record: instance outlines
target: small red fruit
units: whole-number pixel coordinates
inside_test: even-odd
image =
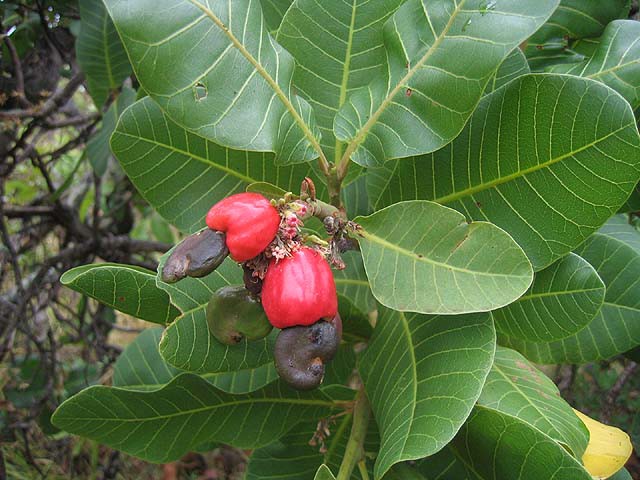
[[[232,258],[238,262],[243,262],[255,257],[265,250],[275,237],[278,231],[280,220],[279,213],[269,200],[260,194],[248,192],[229,196],[214,205],[206,215],[206,224],[210,229],[226,233],[226,244]]]
[[[329,265],[324,256],[315,250],[307,247],[303,247],[291,256],[277,261],[272,259],[267,269],[262,288],[262,304],[269,320],[273,326],[281,329],[294,326],[313,324],[323,318],[333,318],[337,312],[337,296],[335,282]]]

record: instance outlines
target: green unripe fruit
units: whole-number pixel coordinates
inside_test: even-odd
[[[246,338],[249,342],[263,338],[269,334],[273,328],[266,316],[261,304],[242,286],[227,286],[221,288],[214,293],[209,301],[206,312],[208,326],[211,333],[221,343],[229,345],[236,345]]]

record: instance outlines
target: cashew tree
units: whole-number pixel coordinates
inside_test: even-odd
[[[107,0],[79,0],[91,14],[81,18],[86,37],[79,54],[95,102],[136,88],[136,99],[119,115],[110,138],[111,151],[141,196],[185,237],[162,257],[157,273],[130,265],[95,263],[65,272],[61,283],[116,309],[156,324],[139,335],[114,364],[113,384],[89,387],[61,404],[51,419],[57,427],[152,462],[168,462],[219,443],[250,450],[246,479],[553,479],[631,478],[622,467],[630,453],[628,436],[574,411],[539,364],[580,364],[624,355],[640,345],[640,234],[635,226],[640,175],[640,140],[635,113],[640,107],[640,23],[628,19],[630,2],[587,0]],[[613,435],[617,447],[603,453],[597,447]],[[121,82],[133,71],[134,81],[123,91]]]

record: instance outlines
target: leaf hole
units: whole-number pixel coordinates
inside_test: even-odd
[[[196,101],[201,101],[206,99],[208,95],[207,87],[203,84],[203,83],[199,82],[195,85],[194,90],[194,94]]]

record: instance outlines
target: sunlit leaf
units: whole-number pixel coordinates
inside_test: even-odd
[[[92,298],[114,309],[138,318],[163,325],[172,321],[181,313],[171,302],[167,293],[156,286],[155,279],[155,273],[135,266],[106,263],[81,266],[74,268],[64,273],[60,280],[62,284]]]
[[[113,386],[142,391],[152,391],[162,388],[181,372],[163,360],[159,352],[158,346],[163,329],[153,328],[144,330],[136,338],[122,353],[114,364],[113,377]],[[223,373],[211,373],[200,376],[224,392],[235,394],[243,394],[257,390],[277,380],[278,376],[273,364],[269,363],[263,366],[252,369]]]
[[[507,231],[526,252],[536,270],[541,270],[574,249],[601,226],[626,200],[640,178],[640,140],[633,113],[623,98],[600,83],[587,79],[562,75],[534,74],[520,77],[483,99],[460,136],[448,146],[433,154],[387,163],[385,168],[370,170],[368,190],[376,209],[402,200],[427,199],[453,207],[472,219],[490,221]]]
[[[560,5],[548,22],[539,29],[527,42],[526,54],[533,69],[537,70],[549,65],[574,61],[579,61],[583,58],[576,55],[570,47],[575,40],[600,36],[608,24],[615,19],[627,17],[630,9],[630,2],[626,0],[561,0]]]
[[[452,439],[469,414],[479,395],[492,363],[495,347],[495,334],[490,316],[486,313],[454,316],[427,316],[382,309],[373,337],[360,362],[360,371],[381,435],[381,444],[375,467],[376,478],[381,478],[389,468],[400,461],[420,458],[436,453]]]
[[[594,319],[584,328],[575,334],[562,340],[546,343],[538,343],[519,340],[501,335],[500,342],[518,350],[534,362],[547,364],[554,363],[584,363],[606,359],[630,350],[640,344],[640,233],[627,223],[623,215],[612,218],[598,233],[592,236],[576,251],[593,266],[606,285],[606,292],[604,304]]]
[[[640,22],[632,20],[619,20],[610,23],[597,43],[597,47],[589,57],[582,62],[558,65],[546,70],[555,73],[563,73],[585,77],[597,80],[609,86],[619,92],[631,105],[634,109],[640,107]]]
[[[490,81],[487,85],[485,92],[489,93],[501,87],[510,81],[520,76],[531,73],[526,57],[520,48],[516,48],[506,57]]]
[[[314,478],[314,480],[335,480],[335,477],[329,468],[325,465],[321,465],[318,469]]]
[[[387,75],[386,54],[383,42],[383,24],[405,0],[352,0],[344,1],[296,0],[285,15],[277,35],[277,40],[296,59],[297,65],[293,79],[296,90],[313,106],[319,128],[322,134],[322,146],[328,157],[338,161],[344,147],[338,143],[333,132],[333,124],[336,113],[354,91],[369,84],[372,78],[380,78]]]
[[[427,458],[419,462],[419,469],[423,472],[428,480],[494,480],[498,479],[521,480],[593,480],[591,476],[566,449],[532,426],[512,416],[484,407],[476,407],[470,417],[449,447],[434,457]]]
[[[70,433],[83,436],[152,462],[166,462],[178,459],[185,453],[204,442],[215,440],[242,448],[256,448],[274,441],[303,419],[319,418],[328,414],[338,406],[329,396],[320,391],[301,393],[277,383],[245,395],[228,395],[198,376],[186,373],[178,376],[160,390],[144,392],[113,387],[97,386],[86,389],[59,406],[52,419],[53,424]]]
[[[319,136],[310,105],[292,92],[294,61],[290,54],[273,40],[265,23],[260,2],[253,0],[104,0],[131,61],[137,78],[150,97],[178,124],[224,146],[245,150],[275,152],[277,161],[282,164],[305,162],[317,157],[320,153]]]
[[[525,293],[532,280],[531,265],[520,248],[507,233],[489,223],[483,222],[467,223],[463,215],[456,211],[428,201],[400,202],[368,216],[355,219],[361,226],[359,243],[373,294],[380,303],[396,310],[426,313],[463,313],[492,310],[508,304]]]
[[[513,0],[490,2],[483,0],[409,0],[385,23],[384,30],[388,69],[388,74],[373,79],[369,85],[353,93],[336,115],[333,131],[338,139],[349,144],[345,151],[355,163],[366,166],[378,165],[388,159],[399,158],[431,152],[443,147],[458,135],[480,99],[488,82],[508,54],[547,20],[558,4],[558,0],[538,0],[535,4]]]
[[[582,422],[577,418],[569,404],[561,398],[557,387],[553,382],[518,353],[512,350],[500,347],[496,351],[494,363],[478,400],[478,404],[515,417],[527,423],[568,448],[577,459],[581,459],[589,441],[589,433]]]
[[[192,233],[203,227],[206,213],[212,205],[226,196],[243,191],[250,184],[257,182],[269,182],[287,191],[296,191],[305,176],[313,176],[313,172],[307,164],[288,167],[274,167],[272,154],[240,151],[224,148],[182,128],[166,116],[154,101],[147,97],[137,102],[123,113],[111,141],[111,148],[126,173],[142,196],[167,220],[185,232]],[[318,181],[319,194],[323,193],[323,185]]]
[[[206,319],[206,307],[213,293],[221,287],[229,285],[242,285],[242,269],[228,258],[217,270],[203,278],[186,278],[174,284],[165,284],[158,278],[158,286],[167,292],[176,306],[183,312],[164,332],[160,344],[160,353],[168,363],[179,369],[200,373],[218,373],[257,368],[273,361],[273,347],[277,333],[276,329],[264,339],[250,342],[245,340],[238,344],[230,346],[222,344],[210,333]],[[159,269],[160,271],[170,252],[162,257]]]
[[[513,303],[492,313],[497,330],[511,337],[538,342],[551,341],[567,337],[579,331],[593,319],[603,304],[605,293],[605,286],[595,269],[587,262],[577,255],[571,253],[535,275],[533,284],[525,294]]]

